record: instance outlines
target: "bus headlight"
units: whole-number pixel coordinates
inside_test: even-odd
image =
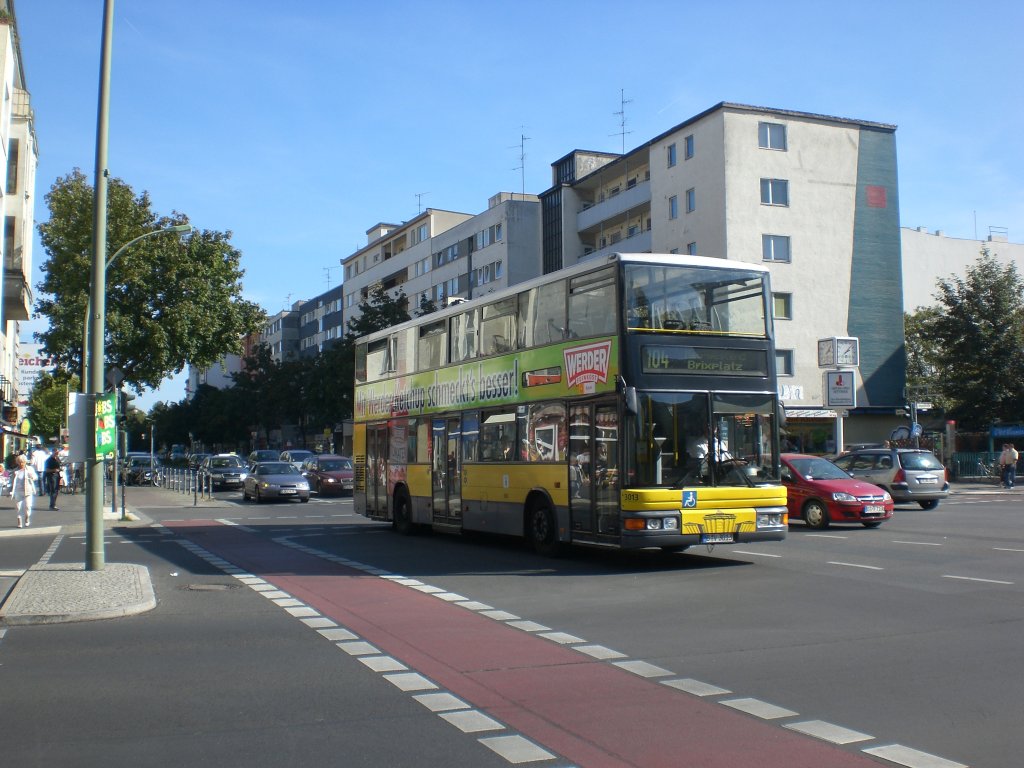
[[[768,508],[758,511],[756,524],[758,530],[767,529],[776,529],[783,528],[786,524],[787,509],[784,507],[777,507],[775,508]]]
[[[679,529],[678,515],[672,514],[670,516],[664,517],[627,518],[624,522],[624,529],[634,531],[652,531],[669,530],[674,531]]]

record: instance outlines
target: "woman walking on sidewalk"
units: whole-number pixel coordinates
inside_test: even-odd
[[[38,476],[34,469],[29,465],[26,458],[22,453],[16,457],[16,469],[11,485],[11,494],[16,504],[17,509],[18,527],[29,527],[34,496],[38,485]]]

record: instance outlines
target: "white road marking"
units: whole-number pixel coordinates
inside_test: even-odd
[[[499,737],[490,737],[479,739],[479,742],[510,762],[516,764],[553,759],[555,755],[543,749],[521,736],[503,736]]]
[[[760,552],[737,550],[730,550],[731,553],[735,554],[739,554],[757,556],[775,558],[781,558],[783,555]]]
[[[925,542],[913,541],[897,540],[893,540],[892,543],[909,545],[930,546],[939,547],[944,545],[940,542]]]
[[[386,672],[407,671],[408,667],[392,657],[384,655],[380,656],[360,656],[358,660],[372,670],[378,672]]]
[[[850,537],[843,535],[833,534],[815,533],[804,534],[809,537],[822,538],[842,539],[844,540]]]
[[[784,727],[836,744],[845,744],[875,739],[869,735],[819,720],[812,720],[796,723],[784,724]]]
[[[637,675],[648,678],[671,676],[675,673],[644,661],[632,660],[630,661],[618,661],[612,662],[613,665]]]
[[[463,709],[469,709],[470,705],[457,697],[449,693],[431,693],[429,694],[421,694],[411,697],[428,708],[431,712],[439,712]]]
[[[661,681],[661,684],[701,697],[715,695],[730,694],[730,690],[692,679],[677,679],[675,680],[667,680]]]
[[[740,698],[740,699],[721,700],[719,703],[730,707],[764,719],[775,719],[795,716],[800,713],[753,698]]]
[[[942,578],[970,581],[975,582],[996,584],[1005,585],[1013,585],[1014,582],[990,579],[952,575],[943,575]]]
[[[604,660],[616,658],[626,658],[626,654],[622,653],[600,645],[583,645],[573,648],[576,650],[600,660]]]
[[[881,567],[836,561],[828,561],[828,564],[840,566],[857,568],[881,571],[885,569]]]
[[[466,710],[440,713],[440,717],[466,733],[489,731],[504,730],[504,726],[500,723],[486,715],[476,710]]]
[[[1002,548],[998,547],[994,547],[993,550],[996,551],[1000,551],[1020,553],[1024,553],[1024,549]]]
[[[411,672],[409,673],[398,673],[382,675],[386,680],[405,692],[417,690],[430,690],[439,688],[421,674]]]
[[[550,631],[550,628],[536,622],[525,620],[515,620],[507,622],[508,626],[528,632],[537,632]]]
[[[556,643],[565,645],[572,644],[585,643],[583,639],[567,633],[559,632],[541,632],[538,636],[543,637]]]
[[[864,752],[910,768],[969,768],[967,765],[949,760],[899,745],[890,745],[886,746],[863,749]]]

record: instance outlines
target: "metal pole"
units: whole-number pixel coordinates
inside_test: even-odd
[[[101,51],[95,167],[93,248],[90,292],[91,314],[89,326],[89,352],[87,366],[93,430],[95,429],[95,401],[104,388],[105,287],[107,208],[107,161],[108,127],[110,98],[109,94],[113,25],[113,0],[104,0],[104,10]],[[103,570],[105,562],[103,519],[103,489],[104,481],[101,461],[96,458],[94,438],[89,441],[92,447],[86,451],[87,486],[86,509],[86,570]]]

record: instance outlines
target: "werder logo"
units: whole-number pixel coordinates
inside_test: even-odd
[[[569,348],[563,350],[567,380],[567,387],[572,387],[586,383],[607,382],[611,355],[611,340],[598,343]]]

